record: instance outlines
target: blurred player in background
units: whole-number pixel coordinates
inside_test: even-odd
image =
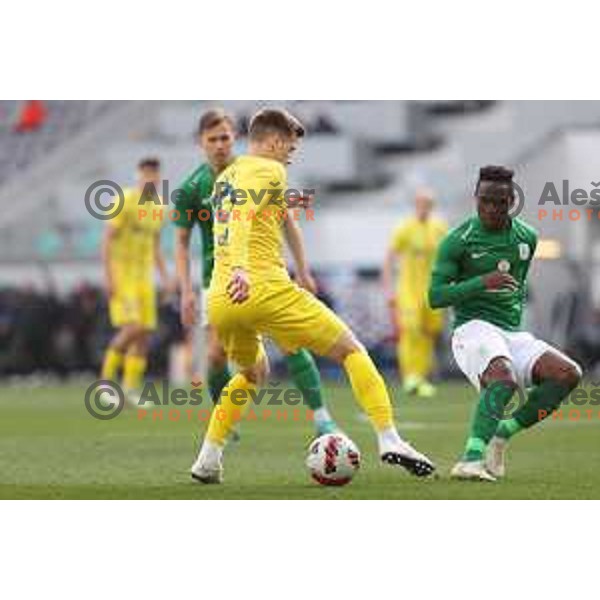
[[[500,165],[481,168],[476,191],[477,213],[451,231],[441,244],[433,271],[429,296],[432,306],[439,308],[453,306],[455,315],[452,348],[456,362],[464,374],[480,393],[463,456],[450,473],[454,478],[488,481],[494,481],[505,474],[505,452],[509,439],[519,432],[531,427],[551,414],[578,384],[582,376],[580,367],[571,359],[545,342],[520,329],[526,294],[527,277],[537,244],[537,232],[520,218],[511,218],[510,211],[514,203],[513,171]],[[518,386],[528,390],[526,400],[509,415],[504,413]]]
[[[215,202],[221,216],[215,220],[215,266],[208,297],[209,322],[215,327],[230,359],[239,369],[229,382],[221,397],[221,405],[214,409],[200,453],[191,470],[193,478],[205,483],[220,483],[222,479],[222,459],[224,447],[243,407],[249,408],[251,392],[264,383],[268,375],[268,361],[262,341],[262,334],[273,339],[278,346],[292,355],[302,347],[328,357],[345,368],[356,396],[376,430],[381,460],[387,464],[400,465],[419,477],[431,474],[435,467],[429,460],[400,438],[394,423],[391,403],[383,380],[366,351],[343,322],[312,294],[291,281],[284,261],[282,215],[286,213],[287,165],[305,128],[285,110],[263,109],[252,118],[249,129],[249,153],[236,159],[217,179]],[[231,191],[243,193],[260,201],[232,202]]]
[[[398,363],[405,393],[431,398],[435,392],[434,386],[428,381],[433,365],[436,342],[443,328],[443,311],[430,309],[427,297],[431,269],[439,243],[447,233],[447,222],[432,214],[435,198],[430,190],[422,189],[417,192],[415,199],[415,214],[399,224],[395,230],[387,253],[383,271],[383,283],[396,338]],[[400,261],[400,274],[394,286],[394,269]]]
[[[210,201],[216,176],[226,168],[233,158],[233,148],[235,141],[234,121],[230,116],[219,110],[209,110],[200,119],[197,134],[198,145],[208,161],[201,164],[185,178],[179,187],[180,191],[175,198],[175,206],[178,211],[178,218],[173,221],[176,227],[176,264],[181,296],[181,315],[183,324],[194,334],[192,327],[197,322],[200,311],[200,325],[205,328],[206,333],[208,369],[208,389],[214,401],[218,397],[231,376],[226,355],[217,337],[215,329],[207,324],[205,306],[200,309],[193,285],[190,266],[191,262],[190,248],[193,230],[197,225],[201,235],[202,289],[200,300],[204,306],[206,299],[206,294],[212,274],[214,261],[213,212]]]
[[[160,161],[156,158],[147,158],[140,161],[137,171],[137,186],[124,191],[124,202],[122,210],[107,222],[102,245],[102,258],[112,326],[118,329],[105,354],[101,373],[102,379],[116,381],[121,369],[123,374],[123,387],[129,400],[134,401],[145,375],[150,337],[157,325],[157,307],[155,279],[155,266],[158,270],[165,290],[172,291],[172,283],[169,279],[160,243],[160,233],[163,222],[153,212],[160,200],[157,191],[160,184]]]
[[[193,288],[190,270],[190,240],[194,226],[198,224],[202,237],[203,290],[201,298],[204,305],[214,266],[213,209],[211,198],[216,177],[235,159],[233,152],[235,133],[233,118],[222,110],[215,109],[205,112],[200,119],[198,129],[198,144],[207,162],[202,164],[188,176],[180,187],[181,192],[176,199],[176,206],[180,216],[176,221],[176,261],[181,293],[181,311],[183,324],[190,327],[198,321],[198,301]],[[335,431],[337,427],[323,402],[320,375],[313,357],[304,348],[285,356],[293,383],[302,393],[308,405],[314,412],[314,420],[318,435]],[[206,307],[201,308],[200,324],[207,329],[208,345],[208,382],[211,398],[216,402],[225,386],[232,376],[225,351],[218,338],[216,330],[207,321]],[[299,284],[314,293],[316,286],[308,268],[302,234],[298,222],[291,218],[285,220],[286,238],[297,268],[296,278]]]

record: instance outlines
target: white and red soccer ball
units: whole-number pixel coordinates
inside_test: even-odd
[[[352,440],[342,433],[330,433],[322,436],[314,440],[309,447],[306,465],[313,479],[322,485],[333,486],[342,486],[348,484],[360,467],[361,456],[359,450]]]

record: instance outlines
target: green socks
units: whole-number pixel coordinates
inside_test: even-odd
[[[515,411],[511,419],[501,422],[496,433],[496,436],[508,439],[518,432],[522,430],[530,427],[541,421],[555,411],[571,391],[569,387],[562,385],[550,380],[548,380],[532,388],[529,392],[526,403]]]
[[[302,349],[292,355],[287,356],[287,363],[290,375],[294,384],[302,393],[305,403],[313,412],[314,423],[316,430],[318,436],[338,431],[338,428],[328,411],[323,402],[320,375],[313,357],[307,350]]]
[[[502,417],[506,406],[514,394],[514,387],[502,382],[497,382],[481,390],[479,400],[472,418],[470,431],[463,457],[464,461],[475,461],[482,460],[488,443],[497,431],[498,424]]]
[[[224,388],[232,378],[232,374],[227,363],[222,369],[216,370],[209,370],[208,377],[208,385],[210,394],[212,401],[216,404],[219,399]]]
[[[518,432],[524,428],[514,417],[505,420],[500,423],[496,432],[496,436],[504,439],[508,439]]]
[[[311,410],[315,411],[323,407],[320,375],[313,357],[307,350],[302,349],[292,355],[287,356],[287,363],[290,374],[294,384],[302,393],[305,402]]]

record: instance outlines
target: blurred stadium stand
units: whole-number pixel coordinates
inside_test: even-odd
[[[581,181],[585,188],[598,179],[595,159],[600,148],[600,103],[569,101],[537,102],[501,101],[291,101],[276,103],[286,105],[306,123],[309,133],[297,163],[290,169],[290,185],[317,189],[316,220],[304,225],[310,259],[339,310],[368,342],[372,350],[386,345],[387,313],[379,293],[378,273],[393,225],[410,210],[415,188],[425,185],[436,189],[439,199],[439,210],[454,224],[472,209],[470,197],[479,166],[493,163],[512,164],[528,197],[539,196],[544,181],[567,178]],[[110,179],[124,186],[132,184],[136,162],[145,154],[161,156],[171,192],[198,161],[193,135],[201,110],[219,104],[236,114],[241,134],[237,151],[244,151],[244,130],[253,111],[268,102],[254,101],[190,102],[46,102],[46,121],[38,130],[17,134],[11,127],[20,106],[13,102],[0,102],[0,201],[4,209],[0,215],[0,286],[47,288],[49,280],[59,296],[70,293],[84,282],[100,285],[99,249],[103,223],[88,216],[83,201],[85,191],[95,180]],[[540,334],[556,339],[565,338],[567,327],[558,332],[553,314],[555,297],[571,293],[569,260],[594,273],[590,287],[591,306],[600,304],[600,226],[596,223],[536,223],[543,235],[561,246],[560,259],[541,261],[535,266],[531,318]],[[168,249],[173,247],[173,232],[170,226],[165,236]],[[525,216],[535,216],[527,206]]]

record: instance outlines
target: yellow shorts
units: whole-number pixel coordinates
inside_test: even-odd
[[[422,298],[416,297],[409,297],[403,294],[397,295],[397,306],[400,328],[405,330],[422,331],[432,335],[438,335],[442,332],[444,324],[444,311],[431,309],[428,304],[424,294]]]
[[[130,282],[116,286],[116,290],[110,300],[109,308],[111,323],[114,327],[118,328],[127,325],[138,325],[150,330],[156,329],[157,323],[157,317],[155,288],[152,282]]]
[[[208,319],[210,324],[216,328],[218,336],[226,351],[229,358],[241,368],[247,368],[255,365],[264,352],[261,336],[270,337],[285,353],[293,353],[301,348],[309,349],[318,355],[326,355],[343,334],[349,330],[345,323],[327,307],[310,293],[290,281],[265,284],[257,284],[251,288],[249,300],[242,304],[233,304],[227,295],[221,292],[210,290],[208,296]]]

